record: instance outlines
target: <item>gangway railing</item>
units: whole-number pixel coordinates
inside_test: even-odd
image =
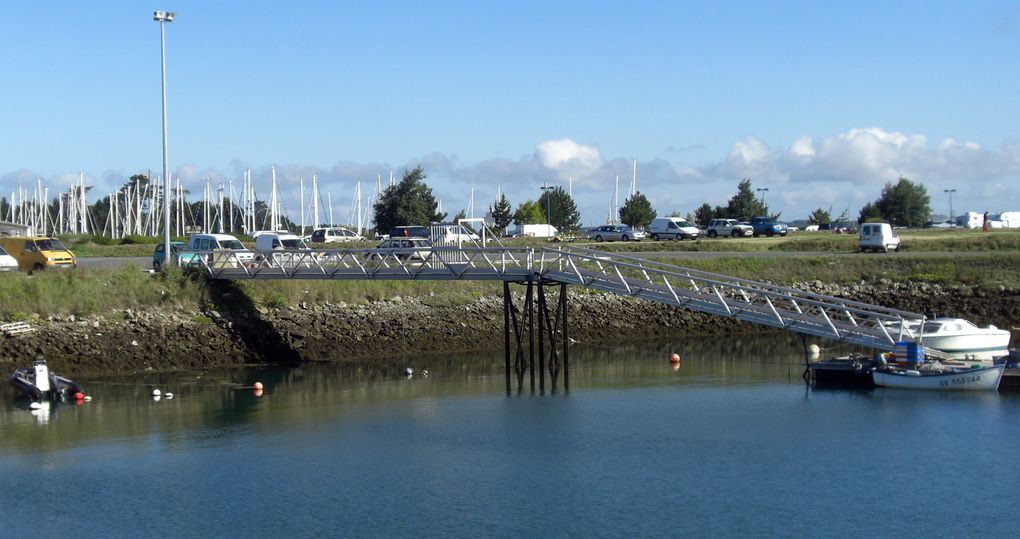
[[[432,247],[405,248],[317,249],[261,251],[196,251],[180,253],[181,259],[215,279],[426,280],[486,280],[572,284],[748,322],[883,350],[894,350],[897,342],[920,340],[911,329],[923,324],[925,317],[921,314],[755,281],[716,274],[626,255],[578,248],[543,248],[538,251],[525,247]]]
[[[358,249],[316,249],[253,251],[218,250],[214,251],[192,251],[182,254],[180,259],[187,265],[205,272],[213,279],[322,279],[345,280],[368,279],[391,280],[527,280],[532,273],[534,265],[534,250],[529,248],[481,248],[412,247],[408,248]]]
[[[924,320],[924,315],[750,280],[730,277],[624,255],[576,248],[543,248],[539,258],[539,270],[544,279],[582,286],[758,324],[883,350],[893,350],[898,340],[913,340],[906,329]]]

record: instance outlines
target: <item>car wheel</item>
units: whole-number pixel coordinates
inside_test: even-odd
[[[710,238],[714,238],[717,236],[717,232],[713,230],[709,230],[711,231],[708,231],[708,235]]]
[[[602,236],[600,235],[598,235],[595,237],[595,241],[598,242],[602,242],[603,240]]]
[[[767,231],[766,234],[767,237],[772,237],[774,234],[775,233],[771,231]]]
[[[623,235],[622,237],[622,241],[626,242],[630,240],[629,236],[627,235]]]
[[[738,238],[742,235],[741,234],[739,230],[734,230],[731,234],[732,237],[734,238]]]
[[[860,252],[864,253],[867,252],[868,249],[867,248],[862,246],[861,248],[860,246]]]
[[[659,236],[657,234],[653,234],[652,233],[651,238],[653,241],[657,241],[659,240]]]
[[[894,250],[895,252],[899,252],[900,250],[900,246],[898,245],[896,246],[895,246]]]
[[[35,263],[32,269],[32,272],[42,271],[46,268],[40,263]]]
[[[154,271],[156,272],[160,272],[161,270],[161,263],[157,261],[153,261],[152,266]]]

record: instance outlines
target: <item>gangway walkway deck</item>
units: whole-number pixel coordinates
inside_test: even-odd
[[[664,263],[619,254],[576,248],[476,247],[434,247],[430,249],[353,249],[273,251],[255,251],[253,261],[233,251],[197,252],[198,266],[214,279],[423,280],[478,280],[572,284],[725,317],[882,350],[894,350],[897,341],[913,340],[908,329],[923,322],[924,315],[770,284],[709,273]]]

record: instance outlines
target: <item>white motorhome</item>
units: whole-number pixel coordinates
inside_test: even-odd
[[[894,234],[892,227],[887,223],[866,223],[861,225],[859,235],[859,247],[862,252],[869,250],[887,252],[890,250],[899,251],[900,243],[900,238]]]
[[[552,238],[558,234],[558,230],[553,226],[549,224],[525,224],[523,225],[517,225],[517,226],[513,235],[516,237],[529,237]]]

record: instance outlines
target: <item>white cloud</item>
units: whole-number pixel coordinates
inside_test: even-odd
[[[559,140],[552,140],[539,143],[536,148],[536,155],[543,166],[558,173],[560,178],[566,178],[570,176],[584,177],[598,170],[602,163],[602,156],[599,147],[577,143],[567,137]]]

